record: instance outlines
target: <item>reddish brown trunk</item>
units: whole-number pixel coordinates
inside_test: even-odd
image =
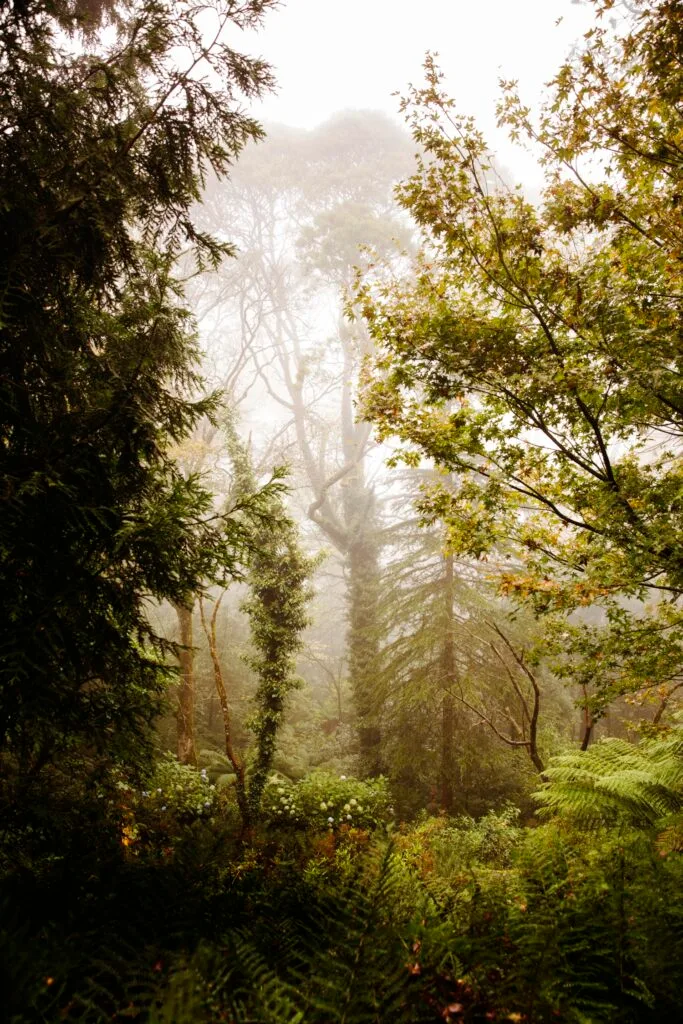
[[[177,756],[182,763],[197,766],[197,760],[195,742],[194,715],[195,696],[193,630],[192,616],[193,600],[188,599],[188,605],[175,605],[178,620],[180,635],[180,648],[178,654],[180,669],[180,681],[178,695],[177,718]]]
[[[232,729],[231,716],[227,692],[223,676],[221,663],[217,648],[216,631],[217,615],[224,595],[221,594],[215,604],[211,620],[207,623],[202,599],[200,597],[200,611],[203,628],[208,642],[214,673],[214,682],[220,705],[224,730],[224,738],[226,755],[236,775],[236,792],[238,804],[242,816],[243,830],[247,830],[249,826],[249,811],[247,801],[245,773],[245,765],[234,749],[232,738]]]
[[[587,750],[590,742],[594,725],[594,721],[587,706],[584,706],[583,711],[583,734],[580,748],[582,752]],[[588,699],[587,691],[585,686],[583,686],[583,690],[584,700]]]

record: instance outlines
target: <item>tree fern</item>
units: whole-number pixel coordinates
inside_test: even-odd
[[[683,808],[683,729],[679,726],[666,736],[642,741],[636,745],[615,739],[604,740],[585,752],[567,754],[554,759],[546,773],[548,782],[537,797],[546,813],[567,815],[586,823],[612,820],[617,816],[623,817],[636,826],[645,827]]]

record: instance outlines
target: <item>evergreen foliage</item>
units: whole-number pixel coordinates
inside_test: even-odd
[[[221,176],[258,128],[236,105],[270,84],[267,67],[205,37],[206,25],[252,28],[276,0],[215,0],[201,8],[159,0],[18,0],[0,5],[0,361],[0,1020],[15,1024],[136,1020],[143,1024],[654,1024],[679,1020],[683,965],[683,726],[661,718],[680,682],[680,181],[681,5],[633,0],[634,16],[623,39],[600,27],[588,36],[586,53],[559,71],[554,102],[537,129],[555,171],[539,213],[516,192],[489,190],[491,167],[478,135],[442,95],[432,61],[415,131],[429,153],[400,195],[434,237],[434,262],[419,262],[418,282],[362,296],[371,327],[386,350],[367,394],[375,418],[409,442],[454,474],[421,503],[426,519],[446,522],[448,536],[410,534],[393,564],[382,566],[362,463],[366,428],[341,441],[342,463],[327,476],[323,445],[311,519],[342,527],[340,553],[358,544],[349,596],[373,628],[350,616],[358,677],[380,673],[359,704],[367,754],[389,753],[393,779],[312,773],[294,781],[273,771],[275,749],[301,648],[312,569],[284,500],[282,472],[258,492],[248,452],[227,424],[235,490],[222,510],[198,476],[181,472],[173,452],[201,416],[215,417],[218,396],[202,397],[194,327],[173,268],[188,245],[205,268],[230,250],[197,228],[191,210],[209,170]],[[230,701],[222,686],[226,754],[202,750],[202,770],[161,752],[150,766],[151,729],[175,648],[149,625],[150,601],[186,602],[238,576],[245,584],[255,687],[252,748],[238,758],[229,738]],[[542,762],[537,747],[538,654],[487,612],[490,643],[475,624],[487,597],[454,573],[454,550],[476,557],[494,551],[510,560],[499,583],[551,622],[545,635],[569,682],[581,693],[589,729],[616,695],[642,687],[660,706],[636,743],[613,738]],[[459,800],[453,697],[501,739],[527,749],[542,776],[538,822],[512,803],[477,817],[449,815]],[[339,276],[355,227],[343,215],[366,190],[362,165],[343,198],[334,175],[317,193],[330,205],[301,237],[301,254],[331,280]],[[397,824],[389,793],[407,786],[409,730],[433,773],[438,743],[441,814]],[[353,117],[325,135],[327,159],[365,143]],[[561,177],[585,154],[603,154],[607,180],[594,185]],[[308,453],[304,358],[290,377],[292,406]],[[393,589],[384,605],[389,639],[383,667],[376,656],[384,569]],[[510,87],[502,115],[517,130],[533,131]],[[214,668],[220,664],[214,615],[206,633]],[[599,600],[604,620],[566,615]],[[665,595],[651,607],[627,603],[651,588]],[[345,478],[349,488],[336,504],[327,491]],[[343,408],[351,426],[351,390],[344,384]],[[384,168],[368,196],[384,194]],[[361,220],[386,228],[367,206]],[[603,16],[614,0],[593,0]]]
[[[179,601],[209,580],[230,575],[244,538],[238,523],[215,514],[211,496],[196,476],[182,477],[169,448],[215,408],[216,397],[202,398],[194,327],[173,272],[174,259],[189,245],[201,266],[215,265],[230,248],[195,228],[191,211],[208,168],[224,175],[247,140],[260,138],[261,128],[240,110],[239,98],[257,96],[273,82],[265,63],[239,54],[218,37],[207,46],[193,5],[150,0],[108,5],[115,32],[90,32],[72,45],[60,29],[78,32],[84,5],[60,3],[3,4],[0,13],[0,473],[2,484],[0,524],[0,750],[33,782],[46,764],[79,749],[96,775],[107,758],[130,767],[145,757],[150,719],[158,712],[167,672],[163,661],[170,646],[152,631],[145,610],[150,599]],[[219,0],[208,7],[217,28],[257,26],[271,0]]]
[[[621,815],[635,826],[645,828],[683,808],[683,729],[679,724],[665,735],[643,740],[637,745],[612,738],[604,740],[586,752],[567,754],[554,759],[546,773],[548,782],[537,798],[547,812],[575,818],[584,823],[609,821]]]

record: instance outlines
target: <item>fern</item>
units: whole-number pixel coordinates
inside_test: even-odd
[[[400,891],[403,880],[402,866],[390,845],[378,858],[337,892],[329,895],[321,902],[318,921],[310,934],[299,975],[313,1019],[348,1024],[406,1019],[402,1013],[405,1003],[404,994],[409,977],[406,952],[401,943],[395,926],[396,908],[400,902]]]
[[[345,874],[336,869],[326,878],[318,878],[313,888],[303,885],[286,906],[270,906],[273,936],[257,926],[248,937],[243,931],[229,935],[209,966],[205,965],[202,972],[212,978],[208,1002],[217,1020],[222,1012],[240,1024],[293,1024],[296,1020],[310,1024],[409,1024],[440,1019],[428,997],[428,984],[421,971],[421,949],[428,949],[430,960],[446,957],[445,923],[439,921],[432,933],[426,923],[434,907],[415,897],[415,886],[399,856],[390,844],[375,848]]]
[[[615,739],[604,740],[585,752],[568,754],[555,758],[546,772],[548,781],[543,790],[535,795],[546,813],[569,816],[583,823],[608,822],[620,816],[637,827],[648,827],[683,808],[683,729],[679,727],[667,736],[641,741],[637,746]]]
[[[150,1024],[196,1024],[201,1021],[229,1020],[236,1024],[296,1024],[304,1019],[299,993],[289,983],[282,979],[247,935],[236,931],[219,948],[203,944],[190,959],[185,967],[174,974],[163,1006],[150,1021]],[[193,1016],[181,1016],[192,1005]]]

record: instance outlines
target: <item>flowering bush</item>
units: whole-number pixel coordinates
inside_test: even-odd
[[[263,812],[266,823],[274,827],[295,826],[316,831],[336,831],[343,827],[371,830],[391,820],[392,812],[386,780],[382,777],[365,781],[320,772],[316,772],[295,783],[289,781],[280,776],[271,776],[264,793]]]
[[[158,762],[145,790],[134,790],[123,783],[118,784],[128,813],[124,815],[123,842],[139,853],[140,843],[172,845],[184,830],[198,821],[209,819],[217,809],[216,787],[210,783],[207,771],[180,763],[174,755],[166,753]]]

